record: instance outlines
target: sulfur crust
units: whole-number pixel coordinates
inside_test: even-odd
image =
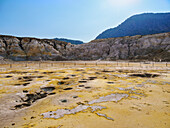
[[[0,121],[0,126],[5,127],[11,127],[24,128],[28,127],[43,128],[49,128],[47,127],[56,128],[60,127],[63,128],[87,128],[87,127],[91,128],[96,127],[101,128],[105,127],[108,128],[112,128],[113,126],[117,128],[138,127],[138,128],[157,127],[167,128],[170,126],[169,119],[170,111],[169,106],[170,98],[170,75],[168,69],[155,70],[157,69],[133,70],[121,69],[121,72],[112,67],[107,66],[83,67],[74,66],[66,68],[61,66],[60,68],[51,68],[49,67],[45,69],[41,68],[39,69],[35,69],[30,67],[26,69],[25,68],[17,69],[16,68],[5,71],[1,71],[0,82],[0,103],[4,108],[1,107],[0,111],[4,113],[4,115],[0,114],[1,123]],[[96,114],[96,112],[92,112],[88,109],[81,112],[74,114],[66,115],[59,119],[51,119],[45,118],[40,114],[51,111],[55,111],[58,109],[72,109],[79,105],[77,103],[87,104],[88,102],[98,98],[110,95],[111,94],[126,94],[130,95],[126,98],[122,98],[119,102],[105,102],[95,103],[95,105],[106,107],[106,109],[96,111],[114,119],[114,121],[109,120]],[[24,108],[19,110],[15,110],[15,114],[12,110],[6,111],[5,105],[8,106],[12,105],[15,102],[11,101],[11,103],[6,102],[6,96],[15,96],[16,93],[22,93],[23,90],[27,90],[31,93],[34,93],[44,86],[47,87],[53,86],[57,88],[53,91],[57,94],[48,96],[46,98],[38,100],[29,107]],[[26,76],[40,76],[40,75],[45,77],[41,78],[36,78],[31,81],[29,85],[25,86],[15,86],[15,84],[21,84],[25,83],[20,81],[16,78]],[[159,74],[162,76],[153,78],[130,77],[130,78],[123,76],[127,75],[135,73],[146,73]],[[98,79],[91,80],[86,83],[83,83],[86,86],[92,87],[90,89],[86,89],[78,86],[82,83],[77,82],[83,79],[86,79],[91,76],[96,76]],[[132,87],[137,90],[121,90],[118,88],[127,88]],[[62,99],[68,99],[68,102],[64,103],[59,102]],[[63,91],[63,89],[69,87],[74,88],[71,90]],[[62,85],[60,85],[57,83],[63,81],[66,83]],[[11,75],[14,77],[5,78],[6,75]],[[43,72],[55,72],[48,74],[43,74]],[[143,87],[137,87],[138,84],[143,84]],[[103,70],[112,71],[114,72],[103,72]],[[29,72],[25,74],[15,72]],[[74,96],[79,96],[76,99],[72,98]],[[113,84],[109,84],[106,82],[113,82]],[[77,69],[81,69],[83,71],[77,71]],[[70,79],[62,80],[66,77]],[[96,72],[102,73],[97,75]],[[73,74],[77,76],[72,77]],[[138,97],[138,99],[131,97]],[[15,122],[14,126],[11,125]],[[39,71],[36,74],[35,71]],[[108,79],[104,79],[105,76]],[[10,101],[10,98],[7,100]]]

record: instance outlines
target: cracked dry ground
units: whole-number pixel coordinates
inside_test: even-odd
[[[169,70],[124,70],[116,70],[110,67],[87,67],[81,68],[76,66],[71,68],[64,68],[56,69],[58,68],[38,69],[25,69],[4,71],[0,73],[0,127],[5,128],[28,128],[32,127],[39,128],[93,128],[95,127],[100,128],[155,128],[170,128],[170,110],[169,106],[170,100],[170,77]]]

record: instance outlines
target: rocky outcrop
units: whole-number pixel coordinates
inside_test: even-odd
[[[97,59],[106,60],[139,60],[170,61],[170,33],[162,33],[160,34],[148,35],[144,36],[138,35],[137,36],[112,38],[94,40],[90,42],[85,44],[75,45],[68,43],[60,41],[53,40],[47,39],[25,38],[14,37],[10,36],[6,36],[0,35],[0,56],[6,58],[14,60],[99,60]]]
[[[66,42],[59,41],[48,39],[27,38],[23,38],[10,36],[5,36],[1,35],[0,38],[0,56],[1,56],[8,59],[17,60],[63,60],[65,59],[63,55],[65,48],[67,44]]]
[[[94,40],[89,43],[70,47],[67,47],[66,58],[81,60],[95,60],[99,59],[104,60],[142,60],[163,61],[170,61],[170,33],[163,33],[159,34],[142,36],[140,35],[135,36],[131,36],[114,38],[102,39]]]

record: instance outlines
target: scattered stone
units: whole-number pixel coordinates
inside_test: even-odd
[[[62,89],[65,90],[72,90],[74,88],[64,88],[66,89]]]
[[[73,96],[73,98],[78,98],[78,96]]]
[[[114,82],[106,82],[109,84],[114,84]]]
[[[24,83],[23,86],[26,86],[31,83]]]
[[[118,70],[118,72],[120,72],[121,73],[125,71],[122,70]]]
[[[53,92],[51,93],[47,94],[49,95],[55,95],[57,93]]]
[[[23,79],[28,79],[35,78],[35,76],[24,76]]]
[[[79,87],[84,87],[84,85],[79,85]]]
[[[92,88],[88,86],[86,87],[84,88],[86,89],[88,89]]]
[[[130,76],[140,77],[153,78],[160,76],[161,75],[155,74],[143,73],[145,74],[131,74]]]
[[[55,72],[53,72],[43,72],[43,74],[51,74]]]
[[[90,80],[88,79],[81,79],[84,81]]]
[[[96,72],[94,73],[96,74],[100,74],[102,73]]]
[[[167,101],[162,101],[166,104],[169,104],[169,102]]]
[[[70,75],[73,77],[77,76],[73,74],[74,75]]]
[[[85,105],[85,103],[79,102],[76,104],[81,105]]]
[[[113,72],[115,71],[104,70],[101,72]]]
[[[39,73],[39,71],[35,71],[32,73]]]
[[[59,84],[57,85],[61,85],[66,83],[62,81],[61,81],[57,83]]]
[[[97,78],[98,77],[89,77],[89,80],[93,80]]]
[[[79,81],[79,83],[86,83],[88,81]]]
[[[19,77],[18,80],[22,80],[24,82],[32,81],[34,77],[35,78],[37,77],[35,76],[26,76],[22,77]]]
[[[43,78],[45,76],[37,76],[37,78]]]
[[[4,77],[6,78],[10,78],[14,76],[7,75],[7,76]]]
[[[60,100],[62,103],[64,103],[69,102],[65,99]]]
[[[32,116],[31,119],[32,119],[36,118]]]
[[[82,69],[78,69],[75,71],[85,71]]]
[[[23,90],[23,93],[28,93],[28,91],[27,90]]]
[[[129,108],[133,110],[134,109],[138,111],[142,111],[141,108],[133,107]]]
[[[54,87],[50,86],[52,87],[44,87],[40,89],[46,92],[50,91],[48,92],[50,92],[54,90],[56,88]]]
[[[20,86],[22,84],[13,84],[16,86]]]
[[[69,77],[64,77],[63,80],[65,80],[69,79]]]

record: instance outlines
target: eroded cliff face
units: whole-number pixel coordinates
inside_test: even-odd
[[[160,34],[149,35],[143,36],[137,35],[137,36],[113,38],[104,39],[94,40],[89,43],[75,46],[67,49],[67,58],[70,57],[71,59],[90,60],[102,59],[107,60],[152,60],[159,61],[161,60],[166,61],[170,61],[170,33],[162,33]]]
[[[170,61],[170,33],[163,33],[159,34],[141,36],[140,35],[129,37],[123,37],[104,39],[94,40],[89,43],[77,45],[70,44],[65,42],[47,39],[26,38],[22,38],[9,36],[0,36],[0,56],[4,58],[8,58],[14,60],[99,60],[97,59],[106,60],[139,60]]]
[[[1,35],[0,38],[0,56],[2,56],[2,57],[14,60],[63,60],[65,59],[63,55],[67,44],[66,42],[59,41],[47,39],[28,38],[22,38],[9,36],[5,36]]]

